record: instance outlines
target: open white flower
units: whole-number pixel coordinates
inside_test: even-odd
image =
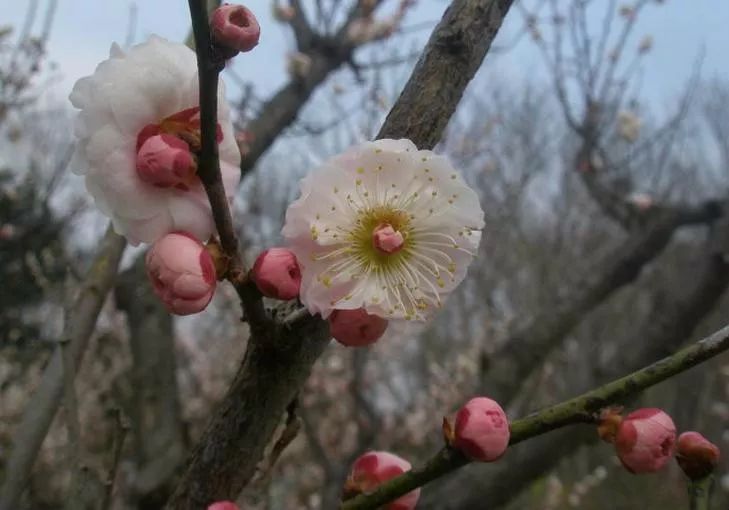
[[[333,310],[365,308],[368,313],[389,319],[426,320],[442,304],[443,300],[462,280],[479,244],[484,221],[477,195],[463,180],[446,158],[425,150],[418,150],[410,140],[379,140],[360,144],[329,160],[301,181],[301,197],[288,207],[283,234],[299,260],[302,276],[300,298],[310,311],[328,317]]]
[[[198,84],[195,54],[186,46],[153,36],[148,42],[133,47],[125,54],[115,43],[111,49],[109,59],[99,64],[93,75],[80,79],[75,85],[70,97],[71,103],[80,111],[73,131],[78,139],[71,167],[75,173],[84,175],[86,186],[100,210],[112,220],[115,230],[134,244],[141,242],[151,243],[172,231],[185,231],[204,241],[215,231],[208,199],[197,176],[175,186],[161,187],[141,179],[137,172],[136,159],[139,146],[149,136],[162,133],[175,136],[187,143],[194,154],[199,145]],[[239,154],[221,84],[218,96],[218,121],[222,138],[219,143],[220,163],[225,189],[231,201],[239,179]]]

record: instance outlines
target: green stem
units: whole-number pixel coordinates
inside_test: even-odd
[[[710,503],[713,486],[713,474],[701,479],[688,481],[688,490],[690,506],[689,505],[690,510],[710,510]]]
[[[624,377],[613,381],[577,397],[544,409],[511,423],[511,435],[510,446],[567,425],[594,421],[594,413],[607,406],[635,394],[718,355],[729,349],[729,325],[696,343],[672,355]],[[414,469],[383,484],[370,494],[362,494],[343,503],[340,510],[373,510],[405,494],[469,463],[463,455],[446,447],[441,450],[422,468]],[[709,509],[708,506],[698,506],[697,510]]]

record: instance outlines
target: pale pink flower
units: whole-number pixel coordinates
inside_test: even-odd
[[[426,150],[418,150],[410,140],[379,140],[361,144],[329,160],[301,181],[301,197],[289,206],[282,232],[296,255],[302,271],[301,300],[312,313],[319,313],[325,318],[336,309],[365,309],[368,313],[388,320],[399,319],[425,321],[442,305],[444,299],[463,279],[480,242],[484,216],[477,196],[446,158]],[[404,239],[402,247],[391,253],[377,248],[372,235],[387,226]]]
[[[467,402],[458,412],[456,416],[453,445],[471,459],[484,462],[489,462],[499,459],[505,452],[508,446],[510,437],[509,422],[501,406],[493,400],[485,397],[476,397]]]
[[[637,474],[657,471],[664,467],[673,455],[676,437],[676,428],[670,416],[658,408],[643,408],[635,411],[626,416],[620,424],[614,442],[616,452],[624,467],[629,471]]]
[[[216,274],[212,257],[201,243],[191,235],[182,232],[168,234],[153,244],[146,255],[146,269],[155,293],[170,312],[179,315],[185,315],[197,313],[205,309],[212,298],[216,287]]]
[[[362,455],[354,462],[345,487],[345,492],[358,493],[369,493],[375,489],[381,484],[410,470],[412,466],[409,462],[391,453],[384,451],[372,451]],[[384,506],[384,510],[413,510],[416,506],[420,493],[420,489],[416,489],[393,501]]]
[[[282,248],[271,248],[261,253],[257,258],[252,269],[252,278],[260,292],[267,297],[283,300],[290,300],[298,297],[301,281],[301,275],[298,263],[294,254],[289,250]]]
[[[101,211],[111,219],[116,231],[134,244],[141,242],[152,243],[169,232],[180,230],[189,232],[199,239],[208,239],[215,229],[206,194],[198,178],[194,178],[186,190],[176,187],[161,188],[143,180],[137,172],[137,152],[150,137],[164,133],[180,137],[194,152],[199,141],[198,80],[195,54],[183,44],[173,43],[158,37],[152,37],[149,41],[133,47],[126,54],[115,43],[111,49],[110,58],[99,65],[93,75],[79,79],[70,96],[71,103],[80,110],[74,127],[77,143],[71,167],[74,172],[85,177],[86,186]],[[219,144],[220,162],[226,194],[231,201],[240,177],[239,165],[240,159],[222,86],[218,98]]]
[[[330,331],[331,336],[340,343],[346,346],[355,347],[365,346],[374,343],[382,337],[388,326],[388,321],[376,315],[370,315],[362,308],[354,310],[334,310],[329,317]]]
[[[214,10],[210,20],[211,33],[214,42],[221,46],[229,48],[241,52],[247,52],[251,50],[258,44],[260,36],[260,26],[254,14],[247,8],[241,5],[228,4],[224,4]]]

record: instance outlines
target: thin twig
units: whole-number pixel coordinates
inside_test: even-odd
[[[567,425],[590,422],[594,413],[608,405],[635,394],[718,355],[729,349],[729,325],[691,346],[620,379],[611,382],[577,397],[553,406],[511,423],[511,435],[510,446]],[[403,495],[471,462],[457,451],[446,447],[437,453],[423,468],[415,469],[389,481],[370,494],[358,496],[343,503],[340,510],[366,510],[375,509]]]

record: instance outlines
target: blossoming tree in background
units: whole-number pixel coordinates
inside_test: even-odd
[[[436,27],[409,80],[374,140],[353,144],[306,175],[282,219],[282,243],[259,252],[250,266],[238,240],[250,227],[236,224],[234,201],[242,170],[244,175],[332,68],[347,62],[356,46],[392,36],[412,3],[401,3],[388,26],[375,23],[376,2],[357,3],[336,35],[342,56],[321,41],[298,2],[274,6],[276,17],[292,25],[300,51],[289,86],[267,104],[271,116],[252,121],[243,135],[238,134],[219,75],[228,60],[256,48],[261,27],[252,11],[242,5],[223,5],[209,13],[205,1],[189,0],[196,51],[156,36],[125,51],[113,45],[109,59],[75,85],[70,102],[79,110],[74,126],[76,148],[70,166],[84,178],[86,189],[112,225],[68,313],[61,341],[45,370],[36,400],[16,433],[0,498],[0,509],[18,506],[34,458],[59,404],[63,402],[71,471],[67,489],[69,508],[111,506],[128,428],[125,414],[117,411],[107,478],[95,493],[85,460],[74,378],[106,293],[112,285],[125,242],[148,245],[135,270],[146,273],[151,297],[142,308],[165,307],[160,317],[201,313],[224,287],[235,290],[248,331],[246,351],[229,386],[187,458],[169,444],[162,444],[164,468],[137,472],[133,499],[141,507],[232,509],[277,466],[286,465],[286,452],[303,426],[311,449],[325,467],[323,498],[310,506],[349,509],[474,507],[468,499],[428,503],[425,485],[472,462],[496,463],[511,471],[510,446],[536,444],[529,453],[548,458],[552,453],[537,442],[543,434],[571,434],[570,428],[587,424],[591,434],[612,444],[622,467],[634,474],[662,471],[674,459],[686,475],[690,508],[708,508],[715,473],[720,461],[719,447],[694,430],[678,435],[673,419],[659,408],[640,408],[624,416],[614,405],[729,349],[727,326],[682,350],[678,349],[729,284],[725,239],[711,237],[706,274],[666,320],[644,334],[669,341],[669,353],[640,350],[612,380],[573,398],[515,420],[521,390],[539,382],[538,367],[585,314],[639,274],[642,267],[665,248],[678,226],[710,223],[713,232],[726,232],[722,201],[656,203],[617,193],[616,184],[599,175],[619,166],[606,150],[605,126],[613,126],[622,143],[636,144],[643,130],[639,117],[619,110],[622,98],[612,82],[626,35],[621,35],[616,48],[591,70],[606,81],[589,81],[580,121],[574,116],[560,46],[551,54],[559,105],[578,142],[573,167],[591,198],[629,234],[572,292],[555,292],[551,306],[514,329],[507,340],[481,355],[482,373],[466,393],[478,395],[460,406],[455,398],[433,412],[457,411],[429,441],[440,446],[422,467],[376,445],[395,426],[376,428],[378,413],[361,393],[361,352],[387,342],[405,350],[399,339],[430,324],[468,282],[468,268],[479,259],[483,229],[488,235],[488,207],[449,158],[433,150],[513,2],[507,0],[455,0]],[[359,441],[339,470],[333,467],[302,395],[316,361],[323,356],[331,338],[354,350],[354,405],[370,413],[369,429],[357,422]],[[168,332],[172,326],[153,321],[152,329],[136,330],[147,343],[163,342],[154,332]],[[618,11],[628,32],[645,1]],[[535,18],[522,6],[529,32],[539,45],[545,41]],[[131,319],[136,293],[122,288],[117,297]],[[554,31],[560,32],[564,22],[552,1]],[[653,39],[645,38],[638,44],[638,56],[650,51]],[[144,443],[142,418],[137,418],[135,442]],[[448,374],[443,383],[455,382],[456,374]],[[174,377],[174,362],[163,370]],[[439,420],[426,414],[429,428]]]

